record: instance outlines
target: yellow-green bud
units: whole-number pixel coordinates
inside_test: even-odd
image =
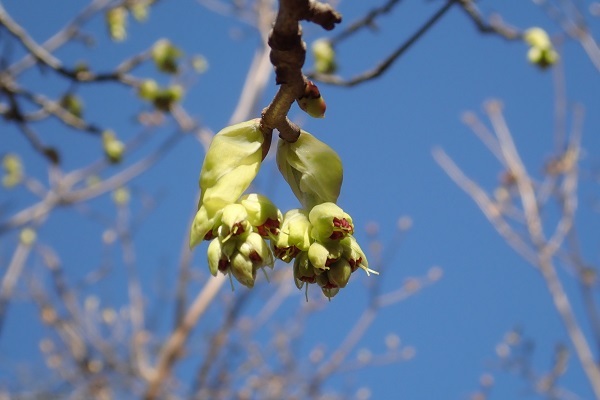
[[[347,284],[353,271],[349,261],[341,257],[339,260],[330,265],[327,275],[329,282],[339,288],[344,288]]]
[[[103,132],[102,136],[103,148],[105,154],[109,161],[113,163],[117,163],[121,161],[125,149],[125,145],[121,141],[116,138],[116,135],[112,130],[108,130]]]
[[[117,41],[121,41],[125,39],[127,34],[126,29],[127,20],[128,12],[125,7],[120,6],[118,7],[112,8],[107,11],[105,16],[109,34],[112,40]]]
[[[129,190],[125,187],[121,187],[112,192],[112,196],[113,200],[117,206],[123,206],[127,205],[130,199],[130,194]]]
[[[37,236],[36,231],[31,228],[24,228],[20,233],[19,237],[20,243],[26,246],[31,246],[35,241]]]
[[[311,226],[307,214],[304,210],[296,209],[292,209],[284,214],[283,222],[276,240],[274,241],[273,245],[275,256],[286,262],[290,261],[302,251],[308,251],[312,241],[310,237]]]
[[[130,9],[133,15],[136,20],[142,22],[147,20],[149,12],[149,2],[138,1],[138,2],[133,5],[132,5]]]
[[[229,204],[223,208],[221,219],[221,224],[219,228],[219,236],[224,243],[230,238],[234,236],[238,236],[249,233],[251,230],[251,226],[247,219],[248,215],[246,210],[241,204]]]
[[[252,231],[239,246],[238,251],[253,262],[254,269],[261,268],[267,266],[273,268],[274,264],[273,256],[269,247],[261,235]]]
[[[242,196],[238,202],[245,208],[248,214],[248,221],[261,236],[266,237],[274,237],[278,234],[283,218],[280,210],[265,196],[258,194],[249,194]]]
[[[82,118],[83,109],[83,105],[82,101],[79,97],[72,93],[66,93],[60,100],[60,105],[67,111],[73,115],[78,118]]]
[[[312,226],[311,235],[314,239],[321,241],[335,240],[339,240],[353,233],[354,229],[352,218],[334,203],[329,202],[316,205],[311,210],[309,214],[309,219]]]
[[[337,70],[337,66],[335,58],[335,51],[330,41],[326,39],[319,39],[312,43],[312,51],[315,61],[315,70],[320,73],[325,74],[332,74]]]
[[[326,104],[317,86],[311,81],[307,81],[304,94],[299,98],[297,100],[299,107],[313,118],[324,118],[326,109]]]
[[[253,266],[253,261],[249,258],[238,252],[234,254],[230,262],[230,266],[229,270],[232,274],[240,283],[249,288],[252,288],[254,285],[256,274],[256,270]]]
[[[543,48],[547,48],[552,47],[550,39],[547,33],[544,29],[537,27],[533,27],[527,30],[526,30],[523,37],[526,43],[533,47]]]
[[[165,89],[161,89],[156,92],[153,99],[153,103],[156,108],[162,111],[167,112],[171,110],[172,106],[181,100],[183,96],[183,87],[179,85],[173,85]]]
[[[545,48],[531,47],[527,54],[529,62],[536,65],[542,69],[545,69],[555,64],[559,60],[559,56],[557,52],[552,48]]]
[[[171,74],[177,73],[178,69],[178,60],[183,53],[167,39],[159,39],[154,45],[152,49],[152,56],[156,66],[160,71]]]
[[[139,97],[145,100],[152,101],[155,99],[160,90],[160,89],[156,81],[150,79],[142,81],[138,88],[138,93]]]
[[[337,241],[327,242],[328,243],[314,242],[312,243],[308,251],[308,257],[311,263],[314,267],[322,270],[325,269],[329,269],[330,265],[340,259],[343,253],[342,247]]]
[[[524,39],[531,47],[528,52],[527,55],[529,62],[536,65],[542,69],[545,69],[559,61],[559,55],[555,50],[549,37],[545,30],[538,27],[534,27],[527,30],[524,34]]]
[[[22,163],[20,159],[16,154],[8,153],[2,159],[2,165],[4,172],[2,179],[2,185],[7,188],[11,188],[21,183],[23,179],[23,168]]]
[[[210,243],[207,250],[207,254],[209,269],[212,275],[216,276],[218,271],[222,269],[225,271],[229,263],[227,256],[222,252],[222,244],[219,238],[214,238]]]
[[[301,252],[295,259],[293,267],[294,280],[296,285],[299,290],[306,284],[311,284],[316,282],[316,275],[314,266],[309,261],[307,252]]]

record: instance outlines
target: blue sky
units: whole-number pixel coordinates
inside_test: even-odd
[[[439,282],[402,303],[383,310],[359,346],[383,352],[385,336],[393,332],[417,352],[409,362],[368,368],[331,382],[335,387],[351,377],[356,384],[371,386],[373,399],[464,399],[477,387],[481,373],[494,372],[496,380],[491,399],[506,399],[528,394],[525,382],[497,370],[494,348],[508,330],[518,326],[535,342],[534,367],[546,371],[551,365],[554,345],[568,340],[540,275],[508,247],[469,198],[446,175],[430,155],[433,148],[441,147],[475,180],[490,191],[497,185],[501,166],[460,120],[462,112],[473,110],[485,121],[482,104],[493,97],[505,104],[504,113],[528,170],[538,178],[554,147],[554,91],[552,71],[541,71],[526,63],[527,45],[480,34],[457,7],[441,20],[381,78],[351,89],[319,85],[328,107],[324,120],[308,119],[294,105],[290,117],[338,151],[346,169],[339,204],[354,217],[359,241],[366,243],[365,226],[376,221],[384,242],[392,238],[399,217],[408,215],[414,223],[380,277],[383,291],[397,289],[407,278],[425,275],[431,266],[440,266],[445,274]],[[149,48],[159,37],[168,37],[188,54],[201,53],[209,62],[208,72],[199,76],[183,101],[189,113],[215,132],[225,126],[234,108],[259,38],[252,29],[232,18],[215,14],[191,1],[158,3],[146,24],[131,23],[127,41],[112,45],[104,33],[103,20],[95,19],[87,27],[97,40],[96,49],[71,44],[56,54],[68,63],[83,59],[102,69],[110,69],[131,53]],[[168,293],[175,281],[176,266],[197,194],[197,179],[203,156],[202,146],[188,135],[150,172],[132,182],[134,212],[140,209],[142,194],[157,198],[156,208],[136,232],[137,255],[150,308],[158,307],[163,300],[155,295],[158,288]],[[586,109],[584,129],[580,208],[577,221],[584,255],[597,264],[599,215],[589,210],[598,193],[589,172],[599,165],[600,76],[578,44],[569,40],[560,47],[569,104],[582,103]],[[438,2],[407,1],[379,20],[379,31],[360,33],[337,48],[341,74],[348,77],[369,67],[390,52],[439,7]],[[107,226],[69,210],[58,210],[42,227],[39,238],[59,250],[65,269],[74,282],[99,265],[103,256],[100,236]],[[133,118],[144,107],[132,91],[109,84],[80,87],[89,120],[111,127],[127,140],[140,131]],[[325,341],[329,349],[353,322],[365,302],[364,278],[353,278],[353,282],[313,317],[301,341],[307,349]],[[0,387],[11,374],[12,366],[31,355],[40,335],[31,319],[31,306],[24,302],[12,306],[0,346]],[[5,2],[5,8],[41,42],[65,22],[66,10],[74,13],[80,6],[78,1],[44,2],[23,0]],[[50,122],[39,127],[41,137],[63,149],[64,169],[78,168],[101,156],[99,140]],[[481,1],[477,4],[486,15],[498,11],[506,21],[521,29],[539,25],[553,34],[561,31],[533,2]],[[45,165],[13,128],[3,123],[0,153],[14,151],[22,155],[28,172],[45,180]],[[282,210],[298,207],[284,180],[278,178],[274,160],[270,157],[263,165],[256,186],[268,188]],[[109,279],[92,290],[114,308],[125,300],[124,272],[117,266]],[[67,89],[70,83],[33,70],[23,78],[23,83],[52,97]],[[585,400],[593,395],[573,354],[563,384]],[[1,190],[0,203],[8,206],[9,214],[35,201],[23,190]],[[338,7],[344,18],[343,26],[369,9],[372,3],[342,1]],[[92,201],[89,207],[114,220],[115,211],[108,195]],[[0,240],[0,263],[9,260],[17,234],[7,234]],[[564,269],[560,271],[577,309],[582,310],[576,283]],[[329,34],[305,23],[305,40],[310,41]],[[194,268],[205,273],[204,246],[194,251]],[[300,305],[301,293],[286,303],[277,322]],[[149,66],[137,69],[135,74],[168,81]],[[158,315],[160,330],[171,326],[169,309]],[[276,89],[272,78],[260,107],[267,105]],[[599,35],[598,20],[590,20],[595,33]],[[200,287],[201,281],[192,283],[191,292]],[[260,290],[276,290],[273,284]],[[235,295],[247,290],[240,286]],[[163,129],[164,137],[173,130]]]

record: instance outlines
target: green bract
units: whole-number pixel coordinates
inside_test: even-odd
[[[199,203],[199,208],[192,225],[190,236],[190,247],[193,247],[203,240],[209,232],[213,231],[215,224],[226,206],[235,203],[252,182],[258,172],[262,159],[262,151],[263,135],[259,128],[259,120],[255,119],[225,128],[215,135],[205,157],[200,176],[200,183],[201,195]]]
[[[246,209],[249,223],[253,226],[260,235],[264,237],[274,237],[278,234],[283,218],[280,210],[265,196],[253,193],[242,196],[238,202]]]
[[[315,205],[326,202],[336,202],[340,192],[343,178],[343,169],[341,161],[336,152],[327,145],[305,131],[302,131],[297,141],[291,144],[280,139],[277,152],[277,163],[281,173],[304,208],[309,210]]]

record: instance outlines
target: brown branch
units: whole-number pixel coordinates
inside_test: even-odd
[[[263,111],[261,121],[262,130],[267,136],[274,129],[278,130],[282,139],[291,142],[296,141],[300,133],[299,128],[287,119],[287,115],[293,102],[303,95],[306,82],[302,69],[305,61],[306,51],[305,45],[302,40],[302,34],[299,21],[306,20],[316,23],[328,30],[333,29],[336,23],[341,22],[341,17],[331,6],[313,1],[279,0],[279,11],[268,41],[271,51],[270,58],[275,70],[277,84],[281,85],[274,99]]]

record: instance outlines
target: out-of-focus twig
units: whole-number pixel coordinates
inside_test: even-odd
[[[412,35],[393,52],[374,68],[347,80],[335,75],[331,75],[315,73],[308,74],[309,78],[322,82],[335,85],[350,87],[369,81],[381,76],[385,72],[393,65],[395,61],[411,47],[448,12],[458,0],[447,0],[445,4],[436,12]]]

